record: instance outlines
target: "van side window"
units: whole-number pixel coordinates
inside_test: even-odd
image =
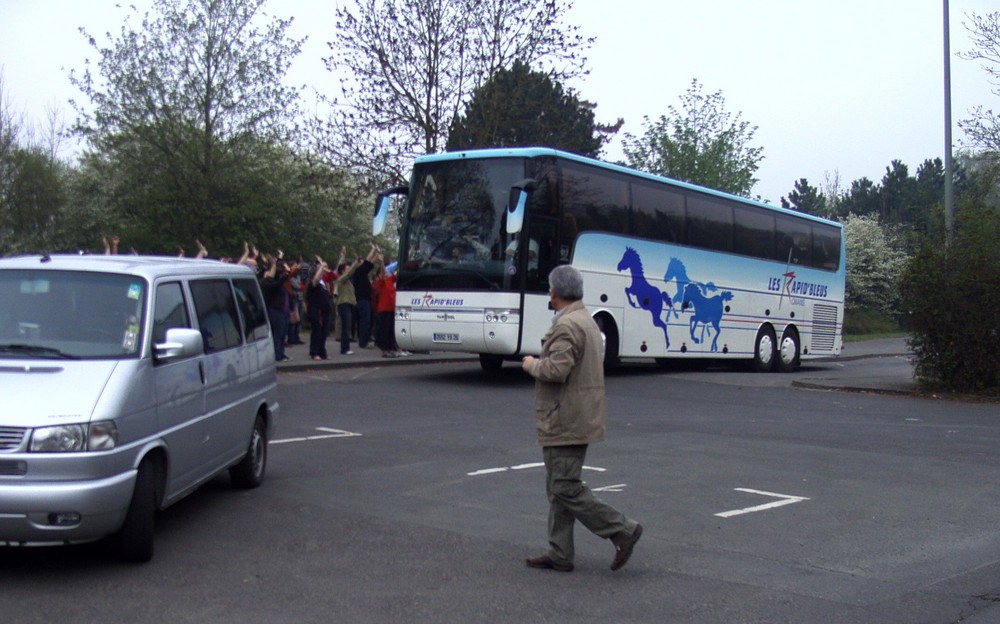
[[[233,282],[239,307],[244,323],[244,335],[248,342],[254,341],[268,337],[269,322],[261,292],[256,279],[252,278],[245,279],[234,279]]]
[[[177,282],[159,284],[156,289],[155,304],[153,323],[153,344],[165,342],[167,329],[174,328],[191,328],[190,321],[181,284]]]
[[[206,353],[215,352],[240,345],[242,341],[239,318],[236,303],[228,279],[209,279],[207,280],[191,280],[190,286],[198,321],[199,328],[202,334]]]

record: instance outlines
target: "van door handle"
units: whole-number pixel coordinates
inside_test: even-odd
[[[199,361],[199,370],[201,382],[204,386],[206,383],[205,365],[203,361]]]

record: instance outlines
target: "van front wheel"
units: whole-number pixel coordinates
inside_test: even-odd
[[[267,439],[266,426],[262,416],[258,415],[251,435],[247,452],[241,461],[230,469],[230,479],[237,487],[249,489],[259,487],[263,481],[266,470],[267,454]]]
[[[117,537],[118,552],[121,559],[132,562],[143,563],[151,560],[154,552],[154,528],[156,508],[156,473],[150,460],[144,460],[138,468],[134,490],[124,523]]]

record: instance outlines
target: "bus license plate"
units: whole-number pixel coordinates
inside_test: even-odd
[[[461,342],[459,334],[449,333],[433,333],[433,342],[440,343],[459,343]]]

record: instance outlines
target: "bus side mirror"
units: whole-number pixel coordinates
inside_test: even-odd
[[[397,187],[383,191],[377,195],[375,205],[375,211],[373,216],[372,233],[375,236],[379,236],[384,230],[389,213],[391,210],[391,197],[395,195],[406,195],[408,192],[408,187]]]
[[[507,205],[507,212],[506,231],[509,235],[518,233],[522,230],[525,208],[530,192],[534,189],[535,181],[531,179],[526,179],[517,183],[511,188]]]

